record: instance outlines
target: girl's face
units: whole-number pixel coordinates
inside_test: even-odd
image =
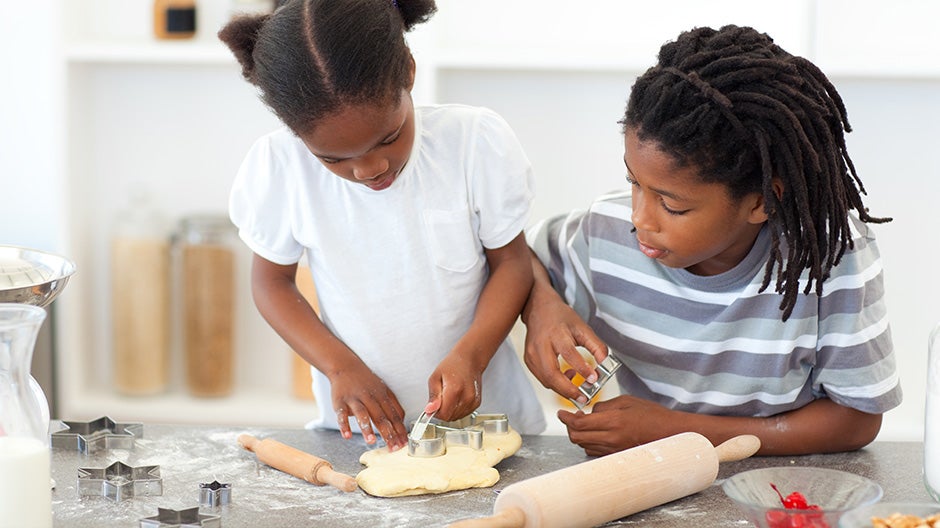
[[[322,119],[312,131],[300,137],[307,147],[331,172],[349,181],[362,184],[376,191],[384,190],[391,186],[408,160],[414,140],[414,111],[412,99],[409,91],[403,89],[398,104],[393,106],[360,105],[347,107]]]
[[[640,141],[634,129],[628,129],[625,135],[624,161],[628,172],[627,178],[632,187],[632,220],[641,252],[669,267],[682,268],[697,275],[708,276],[722,273],[734,267],[747,255],[767,217],[762,196],[758,193],[750,194],[735,203],[725,185],[718,183],[705,183],[700,180],[694,167],[678,167],[671,157],[659,149],[658,143],[651,141]]]

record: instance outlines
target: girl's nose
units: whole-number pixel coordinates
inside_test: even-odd
[[[369,180],[374,178],[382,174],[388,170],[389,166],[388,159],[383,156],[376,155],[363,157],[353,168],[353,174],[356,179],[360,181]]]

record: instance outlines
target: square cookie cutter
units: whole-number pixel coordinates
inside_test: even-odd
[[[221,517],[216,515],[201,514],[198,507],[179,510],[158,507],[158,515],[139,519],[139,528],[221,528]]]
[[[408,440],[408,456],[423,458],[439,457],[445,454],[448,446],[464,446],[476,450],[482,449],[483,435],[488,434],[492,435],[505,434],[509,432],[508,418],[506,414],[486,414],[472,413],[466,417],[456,421],[433,421],[433,415],[422,413],[412,430]]]
[[[122,449],[130,450],[134,448],[136,438],[143,438],[143,423],[117,423],[109,417],[105,416],[94,420],[86,422],[74,421],[62,421],[66,429],[54,432],[50,435],[52,448],[75,449],[86,455],[99,450]]]
[[[81,496],[101,496],[114,501],[120,501],[138,496],[163,495],[163,483],[158,465],[132,467],[122,462],[118,461],[104,468],[78,468],[78,489]]]
[[[608,353],[607,357],[601,362],[597,364],[595,371],[598,375],[598,378],[593,384],[586,381],[582,382],[578,389],[587,399],[583,404],[576,399],[569,399],[579,410],[583,410],[600,391],[607,382],[622,365],[621,362]]]

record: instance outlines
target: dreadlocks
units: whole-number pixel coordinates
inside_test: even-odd
[[[809,270],[804,292],[821,295],[824,281],[852,243],[848,213],[853,208],[864,222],[881,223],[892,219],[871,217],[860,196],[866,192],[845,147],[844,132],[851,131],[843,101],[827,77],[812,62],[785,52],[767,35],[748,27],[728,25],[719,29],[699,28],[686,32],[660,48],[658,64],[645,72],[633,85],[622,126],[635,131],[640,139],[656,141],[682,167],[696,167],[704,182],[725,184],[734,200],[759,191],[763,195],[773,242],[760,291],[766,290],[776,267],[775,292],[784,294],[780,307],[785,322],[792,312],[799,292],[799,280],[804,269]],[[784,191],[778,196],[771,183],[777,179]]]

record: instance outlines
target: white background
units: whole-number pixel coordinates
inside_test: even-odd
[[[812,59],[830,76],[845,100],[854,132],[848,135],[849,150],[869,193],[867,203],[875,215],[893,216],[895,222],[875,227],[884,259],[888,303],[905,398],[902,406],[886,414],[881,439],[917,439],[922,434],[927,333],[940,316],[937,275],[940,183],[940,42],[935,37],[940,3],[924,0],[681,1],[440,0],[439,14],[409,37],[420,68],[415,100],[481,104],[499,111],[516,130],[536,169],[538,192],[532,220],[587,204],[595,194],[624,186],[619,120],[633,79],[654,62],[659,45],[692,26],[734,23],[767,31],[785,49]],[[228,185],[250,141],[277,124],[238,75],[238,68],[212,36],[228,15],[227,1],[200,0],[200,33],[188,52],[152,42],[149,0],[40,0],[5,3],[0,29],[0,242],[64,253],[77,260],[80,269],[61,301],[60,378],[73,413],[102,413],[120,402],[107,394],[83,407],[95,387],[108,386],[107,237],[113,215],[135,186],[146,185],[171,216],[200,211],[224,211]],[[288,355],[269,360],[278,342],[243,297],[239,384],[245,390],[267,391],[288,381]],[[183,398],[168,398],[152,415],[156,420],[192,403]],[[210,420],[197,414],[190,420]]]

